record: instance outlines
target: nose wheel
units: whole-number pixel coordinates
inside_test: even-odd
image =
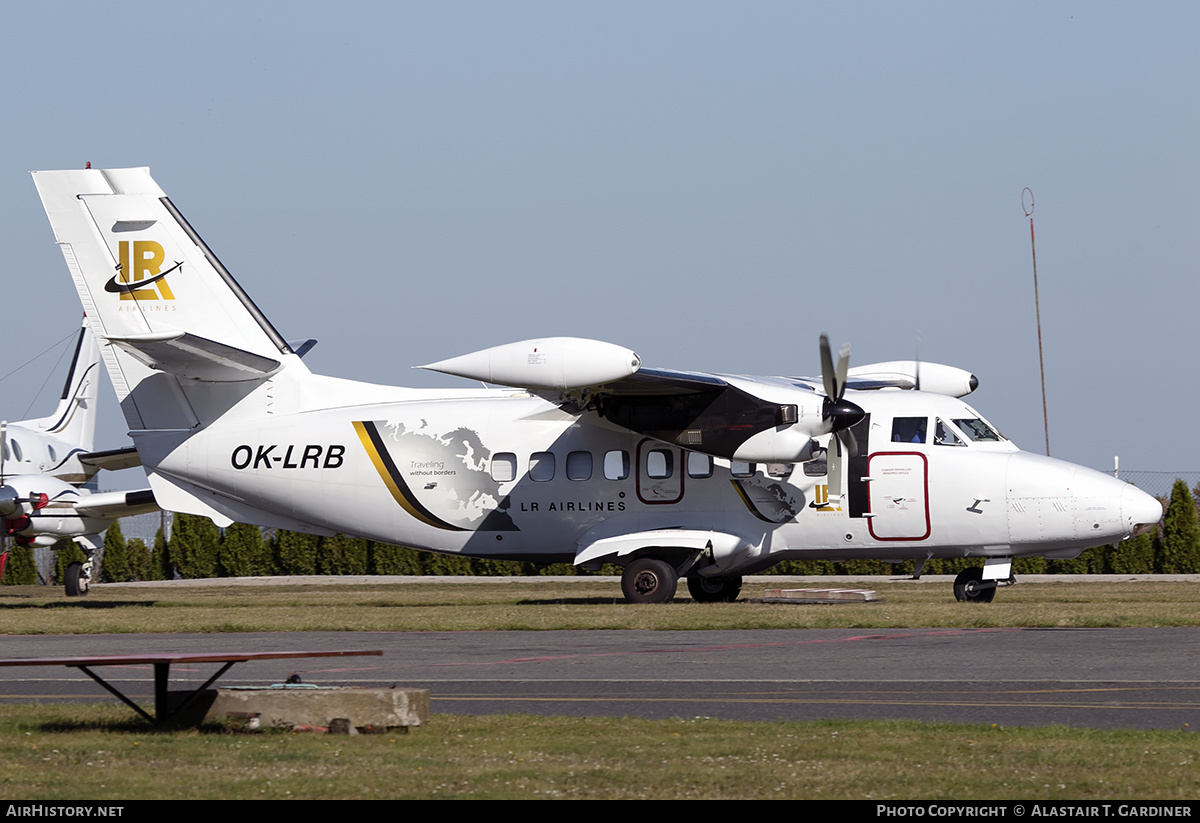
[[[953,588],[956,600],[960,602],[989,603],[994,599],[998,581],[994,580],[983,580],[983,569],[979,567],[971,567],[959,573],[954,581]]]

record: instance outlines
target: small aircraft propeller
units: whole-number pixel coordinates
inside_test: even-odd
[[[860,406],[844,398],[849,365],[850,347],[843,344],[835,369],[828,337],[822,333],[820,340],[820,351],[823,381],[826,397],[822,406],[822,418],[828,432],[834,435],[827,450],[827,473],[830,496],[840,496],[843,456],[856,456],[858,445],[851,428],[865,418],[865,412]]]
[[[49,496],[45,493],[32,492],[23,498],[19,492],[7,483],[8,479],[5,474],[5,461],[7,450],[7,421],[0,421],[0,519],[11,521],[18,521],[35,511],[42,509],[49,503]]]
[[[835,370],[827,336],[822,334],[820,338],[820,348],[822,368],[822,374],[826,396],[822,408],[822,418],[826,425],[826,431],[833,433],[845,431],[859,422],[865,415],[864,410],[856,404],[844,399],[849,362],[850,346],[844,345],[840,350],[838,363]]]

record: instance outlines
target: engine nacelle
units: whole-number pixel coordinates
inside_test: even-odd
[[[640,358],[631,350],[605,342],[578,338],[558,337],[510,343],[418,367],[488,383],[536,389],[563,389],[582,388],[615,381],[635,373],[641,367]]]
[[[762,431],[750,437],[735,450],[732,459],[748,462],[787,463],[805,462],[812,459],[814,447],[813,439],[798,426],[786,426]]]
[[[79,494],[75,487],[56,478],[40,475],[21,475],[7,478],[6,483],[0,487],[0,517],[7,519],[17,519],[31,514],[65,495],[72,499],[77,498]]]

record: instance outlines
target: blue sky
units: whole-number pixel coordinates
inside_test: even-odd
[[[1052,455],[1090,466],[1166,471],[1200,471],[1200,440],[1188,424],[1198,404],[1192,362],[1200,246],[1198,5],[1182,3],[474,3],[78,3],[5,4],[0,32],[4,150],[0,157],[0,229],[6,249],[5,360],[11,369],[71,332],[79,306],[28,174],[34,168],[145,166],[285,336],[320,338],[306,360],[318,372],[382,383],[464,385],[408,368],[492,345],[543,335],[594,337],[629,346],[650,366],[747,374],[817,374],[817,335],[853,344],[855,364],[920,355],[974,371],[982,385],[969,401],[1028,451],[1044,450],[1029,231],[1020,191],[1033,189]],[[18,420],[52,364],[45,359],[0,383],[0,415]],[[107,394],[99,447],[125,443],[111,391]],[[56,375],[31,413],[47,413],[62,379]]]

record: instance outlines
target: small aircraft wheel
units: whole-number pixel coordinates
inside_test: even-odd
[[[672,600],[677,589],[678,576],[674,568],[664,561],[654,558],[638,558],[625,567],[622,577],[622,589],[628,603],[666,603]]]
[[[79,597],[87,595],[89,588],[89,582],[88,578],[83,571],[83,564],[79,563],[73,563],[67,566],[65,577],[65,589],[68,597]]]
[[[740,593],[743,581],[741,576],[711,577],[706,578],[696,575],[687,577],[687,586],[692,598],[698,602],[732,602],[736,600]]]
[[[994,598],[996,591],[996,586],[982,586],[982,579],[983,571],[981,567],[971,567],[959,573],[956,578],[953,587],[956,600],[961,602],[990,603]]]

